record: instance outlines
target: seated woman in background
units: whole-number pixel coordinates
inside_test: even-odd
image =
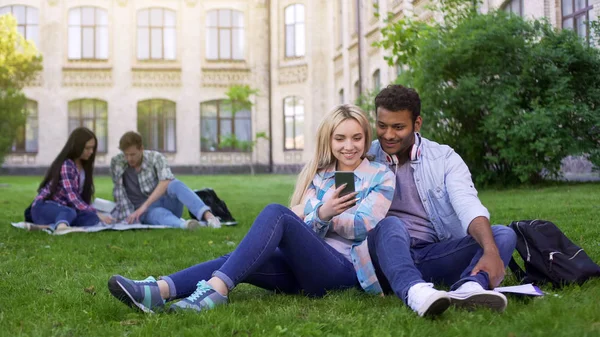
[[[38,194],[31,207],[31,216],[34,223],[38,225],[46,225],[57,234],[68,231],[70,226],[94,226],[100,221],[109,223],[113,220],[109,217],[97,214],[96,210],[90,205],[94,190],[93,174],[95,155],[97,147],[97,138],[92,131],[84,127],[79,127],[72,132],[63,148],[51,165],[39,187]]]
[[[165,309],[165,301],[183,299],[169,306],[169,310],[205,310],[228,302],[228,294],[240,283],[248,283],[265,289],[288,293],[302,293],[312,296],[322,296],[331,290],[361,287],[368,292],[381,292],[369,255],[366,238],[368,233],[386,215],[394,193],[395,176],[385,165],[369,161],[366,157],[371,141],[371,128],[363,112],[354,105],[340,105],[325,115],[317,130],[317,147],[313,158],[307,163],[298,177],[290,208],[280,205],[272,204],[265,207],[256,218],[248,233],[232,253],[191,267],[157,280],[153,276],[137,281],[116,274],[109,279],[108,286],[112,295],[129,306],[148,312]],[[354,172],[356,192],[339,197],[345,185],[335,188],[334,171]]]

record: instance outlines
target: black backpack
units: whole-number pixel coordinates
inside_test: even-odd
[[[210,208],[212,213],[217,217],[219,217],[223,225],[236,225],[237,221],[233,217],[227,206],[224,201],[219,198],[213,189],[209,188],[205,188],[200,190],[195,190],[194,193]],[[189,214],[191,218],[198,220],[195,215],[190,212]]]
[[[509,226],[517,233],[517,242],[516,249],[524,261],[525,271],[521,269],[514,259],[510,260],[509,267],[521,283],[532,283],[536,284],[551,283],[555,288],[574,283],[581,284],[591,277],[600,276],[600,266],[593,262],[583,249],[573,243],[564,234],[554,223],[544,220],[523,220],[512,222]]]

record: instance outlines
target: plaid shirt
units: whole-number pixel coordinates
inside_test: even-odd
[[[148,150],[143,151],[141,170],[138,174],[138,179],[141,191],[145,196],[149,196],[154,190],[160,181],[175,179],[168,165],[166,158],[159,152]],[[125,171],[129,166],[123,152],[112,158],[111,163],[110,170],[114,186],[113,191],[113,196],[116,203],[116,206],[112,213],[112,217],[117,221],[122,221],[129,215],[135,211],[134,206],[127,196],[123,181],[123,176]]]
[[[350,254],[361,286],[367,293],[382,294],[382,289],[376,276],[374,267],[369,254],[367,240],[367,233],[372,229],[386,216],[394,195],[395,183],[395,176],[385,165],[364,159],[354,172],[355,178],[355,188],[358,193],[357,198],[359,198],[357,205],[327,221],[318,218],[318,208],[331,197],[335,190],[335,182],[334,175],[335,165],[318,173],[310,185],[304,198],[305,210],[304,208],[305,221],[319,236],[325,237],[328,231],[332,231],[344,238],[354,241]]]
[[[95,212],[96,210],[82,199],[80,192],[80,173],[74,161],[68,158],[61,166],[59,181],[59,188],[55,194],[50,198],[48,199],[50,192],[50,181],[40,190],[38,195],[34,200],[33,205],[42,200],[50,200],[58,203],[64,206],[75,208],[78,211],[86,211]]]

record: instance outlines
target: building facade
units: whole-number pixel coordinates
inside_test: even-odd
[[[312,155],[315,131],[322,115],[338,102],[354,102],[359,95],[394,81],[400,69],[386,64],[384,51],[371,45],[379,39],[385,13],[391,13],[396,19],[409,14],[420,19],[438,18],[428,8],[430,0],[39,0],[0,0],[0,15],[8,13],[16,16],[20,32],[35,43],[43,58],[43,70],[35,81],[24,89],[27,99],[28,121],[3,165],[5,172],[47,167],[61,149],[71,130],[78,126],[86,126],[94,130],[98,138],[97,166],[107,168],[112,156],[117,155],[119,138],[126,131],[137,130],[143,135],[146,148],[162,151],[173,166],[195,172],[211,172],[246,168],[252,163],[273,167],[275,173],[295,169]],[[598,18],[600,11],[600,0],[486,0],[480,9],[501,8],[519,15],[535,18],[546,17],[554,26],[574,29],[582,36],[589,34],[586,22]],[[252,109],[233,113],[225,100],[227,89],[236,84],[247,84],[258,90]],[[253,141],[257,132],[264,132],[270,139],[258,139],[252,149],[231,147],[231,137],[244,141]]]

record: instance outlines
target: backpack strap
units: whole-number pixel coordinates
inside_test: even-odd
[[[511,259],[508,265],[508,266],[519,282],[520,283],[525,279],[526,273],[517,263],[513,257],[511,257]]]

